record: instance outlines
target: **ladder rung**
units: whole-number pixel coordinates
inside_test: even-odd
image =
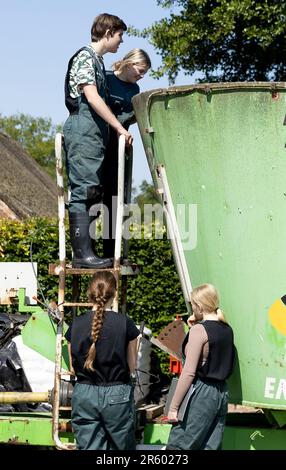
[[[131,264],[127,265],[120,265],[120,269],[108,268],[101,269],[79,268],[66,267],[65,272],[66,275],[92,275],[97,272],[104,271],[110,271],[115,273],[119,271],[121,275],[135,275],[139,274],[139,270],[138,265],[134,264]],[[60,266],[56,264],[49,264],[49,274],[54,275],[59,275],[60,270]]]
[[[63,305],[65,307],[81,307],[79,306],[86,307],[92,307],[93,305],[92,303],[82,302],[83,303],[77,302],[64,302]]]

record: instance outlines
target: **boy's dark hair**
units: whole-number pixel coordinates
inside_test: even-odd
[[[95,18],[91,28],[91,41],[96,42],[100,40],[104,35],[108,29],[110,30],[112,35],[117,31],[121,30],[126,31],[127,27],[123,20],[121,20],[118,16],[112,15],[105,13],[99,15]]]

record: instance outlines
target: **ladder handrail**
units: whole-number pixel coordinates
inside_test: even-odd
[[[118,182],[117,205],[116,224],[115,243],[114,264],[114,268],[120,267],[121,247],[123,229],[122,225],[123,221],[124,209],[124,184],[125,162],[125,136],[121,134],[119,138],[118,149]]]
[[[65,223],[65,210],[64,187],[63,170],[62,153],[62,149],[63,137],[61,133],[57,133],[55,139],[55,146],[56,168],[57,189],[58,193],[58,214],[59,236],[59,258],[61,264],[61,262],[65,263],[66,256]]]
[[[125,201],[124,201],[127,205],[131,203],[132,191],[132,182],[133,160],[133,147],[129,147],[128,152],[125,156],[125,191],[124,198],[125,196]],[[128,239],[124,238],[123,241],[123,258],[127,258],[128,256]],[[125,217],[123,215],[123,219],[122,223],[124,224]]]
[[[61,373],[62,353],[62,341],[64,317],[65,278],[66,250],[65,223],[65,212],[64,189],[63,172],[62,151],[63,137],[61,133],[57,133],[55,139],[56,170],[58,194],[58,210],[59,242],[59,259],[60,263],[59,276],[58,307],[61,317],[57,325],[56,342],[55,373],[54,382],[53,405],[53,414],[52,421],[53,439],[58,449],[67,450],[72,450],[76,448],[75,444],[63,443],[59,436],[59,414]]]
[[[190,300],[190,296],[192,289],[192,285],[187,266],[184,251],[182,246],[181,239],[173,203],[167,177],[166,171],[164,165],[158,165],[157,170],[161,182],[163,201],[163,211],[166,216],[168,229],[169,230],[173,254],[179,277],[187,309],[190,314],[191,311]]]
[[[120,135],[118,142],[118,159],[117,200],[116,224],[115,239],[114,264],[114,269],[119,271],[115,271],[115,275],[117,283],[117,293],[113,303],[113,307],[114,311],[118,311],[118,301],[119,279],[119,273],[121,254],[122,238],[123,228],[124,206],[124,187],[125,165],[125,135]]]

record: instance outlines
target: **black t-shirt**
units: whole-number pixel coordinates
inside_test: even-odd
[[[135,324],[129,317],[113,311],[107,310],[104,314],[104,320],[96,345],[96,357],[94,363],[95,372],[84,368],[84,364],[90,347],[92,343],[91,336],[91,327],[94,311],[89,311],[75,318],[65,334],[66,339],[71,343],[72,359],[73,366],[78,382],[96,385],[107,385],[128,383],[130,380],[130,375],[127,360],[127,347],[129,342],[137,337],[140,333]]]

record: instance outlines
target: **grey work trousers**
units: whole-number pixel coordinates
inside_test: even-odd
[[[194,391],[187,406],[183,421],[180,421],[172,427],[169,437],[168,443],[166,448],[170,450],[180,449],[183,450],[217,450],[221,448],[222,441],[228,402],[228,391],[226,382],[204,382],[197,378],[194,384]]]
[[[75,436],[78,450],[131,450],[135,449],[135,411],[133,395],[133,387],[128,384],[105,386],[99,386],[76,383],[72,396],[72,426]]]

